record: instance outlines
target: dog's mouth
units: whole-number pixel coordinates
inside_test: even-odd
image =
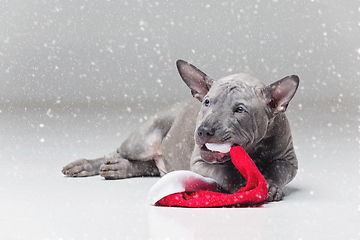
[[[204,146],[209,150],[215,152],[225,153],[229,153],[231,148],[233,144],[231,143],[206,143]]]
[[[201,146],[200,149],[200,154],[203,160],[209,163],[222,163],[227,161],[230,160],[230,151],[231,147],[235,145],[235,144],[227,142],[228,143],[207,143]]]

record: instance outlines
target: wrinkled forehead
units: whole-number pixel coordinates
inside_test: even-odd
[[[262,82],[248,74],[237,74],[222,78],[214,82],[208,94],[209,97],[218,97],[223,99],[228,98],[232,99],[232,101],[237,100],[245,100],[250,101],[256,99],[261,95],[261,90],[266,86]]]
[[[240,73],[238,74],[232,75],[224,77],[220,79],[215,82],[218,85],[228,84],[239,85],[246,85],[250,87],[256,88],[260,88],[260,89],[265,87],[265,84],[251,75],[246,73]]]

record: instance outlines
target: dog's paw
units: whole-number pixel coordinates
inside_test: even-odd
[[[267,201],[269,202],[276,201],[280,201],[282,199],[283,195],[283,193],[282,188],[277,187],[279,186],[274,185],[270,185],[268,189],[268,194]]]
[[[129,161],[125,159],[118,158],[116,159],[107,160],[104,164],[103,163],[100,167],[100,175],[106,179],[108,180],[119,179],[130,177],[128,173],[130,171],[128,171],[130,167],[130,163]]]
[[[91,161],[89,160],[84,159],[80,159],[73,162],[72,162],[64,167],[63,166],[62,173],[65,175],[69,177],[80,177],[93,176],[98,174],[98,171],[95,169],[94,168]]]

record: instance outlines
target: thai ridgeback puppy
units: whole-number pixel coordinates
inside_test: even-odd
[[[284,113],[290,101],[293,97],[299,85],[299,78],[294,75],[286,77],[267,86],[255,78],[248,74],[241,73],[214,80],[194,66],[182,60],[178,60],[176,64],[181,77],[190,89],[194,98],[174,105],[158,113],[142,126],[131,134],[117,150],[103,157],[94,160],[80,159],[65,166],[62,171],[66,176],[77,177],[100,175],[106,179],[119,179],[143,176],[162,176],[170,171],[181,170],[190,170],[201,175],[215,179],[220,186],[222,191],[233,193],[246,184],[245,179],[233,165],[230,159],[229,151],[232,146],[239,145],[245,149],[266,179],[269,189],[268,201],[281,200],[283,193],[283,187],[295,177],[298,165],[293,145],[289,123]]]

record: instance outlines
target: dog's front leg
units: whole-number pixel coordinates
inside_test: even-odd
[[[220,163],[210,164],[201,159],[200,155],[199,157],[192,159],[190,169],[194,172],[199,174],[205,177],[208,177],[214,179],[218,182],[220,191],[224,191],[230,193],[234,193],[238,191],[242,187],[246,186],[246,181],[244,177],[240,173],[232,163],[230,160],[224,163]]]
[[[284,160],[275,160],[263,171],[263,175],[265,178],[267,182],[269,191],[267,201],[278,201],[282,199],[283,195],[283,187],[292,180],[295,176],[297,172],[297,165],[292,164],[290,161]]]

